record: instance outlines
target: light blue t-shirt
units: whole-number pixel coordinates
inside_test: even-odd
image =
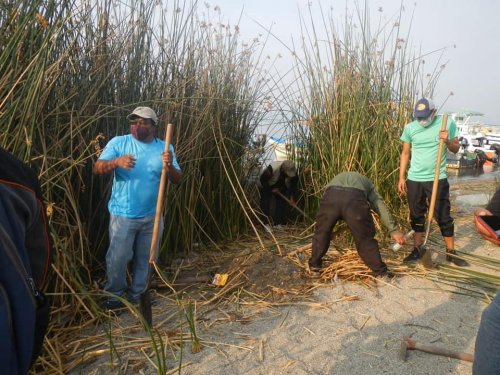
[[[114,176],[111,196],[108,204],[109,214],[131,218],[140,218],[153,215],[155,214],[159,185],[162,168],[162,160],[161,155],[164,150],[165,144],[162,140],[155,138],[152,142],[148,143],[141,142],[135,139],[131,134],[122,136],[118,136],[111,139],[104,149],[98,160],[110,160],[124,155],[131,154],[136,158],[136,163],[134,168],[127,170],[119,167],[114,170]],[[170,144],[170,151],[173,156],[173,166],[180,171],[180,168],[176,159],[174,148]]]
[[[434,180],[434,176],[439,144],[439,134],[442,124],[442,116],[436,116],[433,122],[426,127],[424,127],[416,120],[406,125],[400,138],[403,142],[411,144],[411,154],[410,167],[408,173],[408,179],[413,181],[422,182]],[[455,122],[449,117],[447,122],[448,138],[450,140],[457,137],[457,128]],[[439,179],[446,178],[446,145],[444,145],[441,159]]]

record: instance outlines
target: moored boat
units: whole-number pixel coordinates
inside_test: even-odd
[[[500,145],[500,132],[490,131],[484,133],[485,135],[487,145],[498,144]]]
[[[481,112],[469,110],[462,111],[450,114],[451,118],[453,119],[457,126],[459,140],[466,151],[474,152],[475,148],[483,148],[486,144],[486,135],[482,132],[483,122],[477,118],[484,116]]]
[[[452,169],[461,169],[478,168],[479,160],[477,154],[472,152],[465,151],[459,152],[455,154],[448,152],[447,154],[446,167]]]
[[[274,150],[275,156],[275,160],[281,161],[286,160],[296,160],[304,158],[304,148],[302,145],[288,141],[283,138],[274,137],[270,137],[268,143],[271,149]]]
[[[489,144],[486,135],[483,131],[484,127],[482,121],[476,118],[484,116],[482,113],[470,110],[463,111],[449,114],[455,122],[457,126],[459,142],[461,146],[459,151],[455,154],[447,152],[447,167],[451,169],[457,169],[480,168],[484,166],[490,167],[497,164],[500,151],[500,145]]]

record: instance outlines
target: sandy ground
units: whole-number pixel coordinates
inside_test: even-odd
[[[258,318],[254,318],[245,324],[234,322],[200,330],[200,335],[217,345],[204,349],[201,353],[185,355],[184,361],[191,364],[184,368],[183,374],[396,374],[471,374],[471,363],[415,351],[408,352],[406,361],[401,360],[401,339],[410,336],[417,341],[457,351],[473,353],[476,335],[482,310],[488,305],[475,298],[451,293],[440,283],[404,275],[387,284],[370,287],[350,282],[334,282],[313,292],[310,304],[293,304],[263,311]],[[472,221],[457,219],[456,237],[457,249],[482,255],[498,257],[499,251],[498,247],[483,240],[474,233]],[[452,197],[455,203],[456,198],[484,193],[488,195],[494,191],[494,182],[488,181],[484,185],[458,191],[458,186],[452,186]],[[472,212],[475,204],[482,203],[471,198],[461,200],[454,206],[455,216],[466,217]],[[246,311],[247,316],[254,311]]]
[[[317,290],[314,294],[315,306],[286,306],[274,311],[264,311],[259,319],[254,319],[248,324],[235,323],[216,327],[208,331],[200,331],[201,335],[221,344],[205,349],[199,354],[186,356],[184,360],[192,362],[182,373],[187,374],[412,374],[470,374],[472,364],[419,352],[409,352],[406,363],[400,359],[400,339],[409,336],[422,343],[428,343],[459,351],[473,352],[475,334],[477,330],[480,313],[485,306],[471,298],[455,296],[438,290],[433,283],[404,277],[393,284],[374,289],[341,283],[334,286]],[[357,300],[341,301],[348,296],[358,296]]]
[[[410,336],[419,342],[457,351],[472,353],[482,310],[488,305],[477,298],[450,292],[454,287],[428,279],[406,275],[390,281],[367,285],[343,280],[332,280],[300,298],[271,304],[245,304],[243,299],[236,299],[200,314],[197,324],[199,337],[205,344],[199,353],[191,353],[189,343],[185,343],[182,355],[179,351],[167,353],[169,373],[179,373],[175,368],[181,363],[180,373],[188,375],[201,374],[295,374],[451,374],[464,375],[473,373],[471,363],[416,351],[407,352],[406,362],[401,359],[401,339]],[[496,188],[494,178],[467,181],[452,185],[452,203],[456,224],[456,247],[466,252],[498,258],[500,249],[477,235],[474,230],[471,215],[474,208],[486,202]],[[70,373],[118,373],[105,364],[109,359],[104,357]],[[153,374],[157,373],[153,366],[147,364],[123,373],[136,373]],[[155,306],[155,323],[163,318],[157,316],[162,308],[162,304]],[[133,317],[120,317],[122,326]],[[444,262],[441,255],[434,255],[437,261]],[[401,257],[408,251],[408,247],[402,250]],[[269,273],[269,280],[272,284],[273,274]],[[473,264],[471,269],[481,269]]]

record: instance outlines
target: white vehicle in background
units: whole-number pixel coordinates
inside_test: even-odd
[[[479,112],[469,110],[448,114],[453,119],[457,126],[459,142],[461,146],[459,151],[455,154],[448,151],[447,156],[447,167],[452,169],[475,168],[481,168],[485,165],[490,166],[498,163],[498,155],[500,152],[500,145],[495,145],[494,142],[490,143],[484,131],[484,125],[482,121],[477,119],[485,115]]]
[[[453,119],[457,126],[459,140],[465,151],[474,152],[478,148],[483,148],[486,144],[486,136],[482,131],[484,125],[482,121],[477,118],[484,116],[481,112],[470,111],[463,111],[455,113],[451,113],[450,116]]]

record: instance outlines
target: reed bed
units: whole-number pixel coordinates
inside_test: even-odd
[[[308,14],[301,15],[301,38],[292,51],[295,62],[294,74],[299,100],[290,99],[291,111],[287,114],[291,122],[303,124],[295,133],[295,142],[306,146],[308,158],[304,166],[304,199],[307,212],[315,212],[324,187],[337,173],[344,171],[358,171],[371,179],[392,210],[403,220],[406,214],[405,202],[397,196],[396,189],[401,148],[400,136],[403,128],[411,119],[413,103],[422,95],[432,96],[437,79],[443,68],[425,66],[424,58],[413,47],[410,40],[411,25],[402,25],[400,14],[387,21],[382,12],[378,20],[369,16],[369,1],[359,3],[354,9],[345,9],[344,19],[337,21],[332,10],[325,12],[319,4],[310,4]],[[311,22],[314,14],[323,20],[321,24]]]
[[[38,172],[47,203],[50,228],[56,252],[53,268],[54,307],[44,352],[36,365],[36,374],[66,374],[106,355],[110,369],[118,373],[139,372],[149,364],[159,373],[171,373],[189,365],[182,360],[183,343],[190,342],[194,352],[212,344],[198,334],[201,316],[215,310],[225,316],[218,321],[248,321],[255,316],[228,312],[233,304],[271,309],[288,304],[308,304],[322,309],[308,298],[311,291],[337,278],[366,282],[368,275],[348,241],[337,247],[343,252],[326,260],[331,263],[322,279],[312,281],[305,276],[306,243],[310,238],[312,219],[308,216],[306,228],[269,237],[261,232],[253,204],[255,189],[251,176],[256,163],[247,152],[257,125],[269,121],[280,127],[284,123],[308,125],[291,129],[298,142],[307,146],[307,159],[300,160],[303,198],[307,214],[312,216],[325,183],[341,170],[357,170],[371,178],[399,219],[406,221],[404,202],[395,196],[400,131],[409,118],[416,93],[431,94],[440,72],[437,68],[425,77],[422,59],[413,54],[397,23],[371,31],[367,14],[359,10],[346,18],[344,27],[339,33],[332,16],[324,16],[324,25],[315,25],[302,18],[302,44],[293,51],[295,86],[276,75],[271,76],[261,51],[265,44],[258,39],[241,43],[237,26],[224,23],[219,8],[181,0],[161,2],[132,1],[122,2],[62,0],[30,1],[16,0],[0,4],[0,145],[30,164]],[[148,330],[134,306],[127,306],[131,313],[119,318],[103,315],[97,306],[103,274],[103,257],[107,244],[107,200],[111,179],[92,176],[91,167],[109,138],[129,132],[125,116],[139,104],[153,107],[161,119],[158,136],[162,138],[165,124],[171,121],[175,127],[174,144],[184,179],[177,188],[169,187],[166,196],[166,222],[161,251],[162,278],[156,280],[155,316],[162,316],[153,329]],[[490,295],[498,280],[478,273],[460,274],[445,268],[434,275],[477,295]],[[222,268],[231,281],[219,289],[205,282],[197,289],[175,284],[185,274],[202,274],[206,280]],[[286,288],[275,282],[265,260],[269,258],[289,277]],[[429,277],[426,271],[404,269],[391,262],[397,272]],[[328,39],[319,41],[314,26],[324,28]],[[186,262],[171,262],[182,255]],[[188,262],[199,252],[197,261]]]

